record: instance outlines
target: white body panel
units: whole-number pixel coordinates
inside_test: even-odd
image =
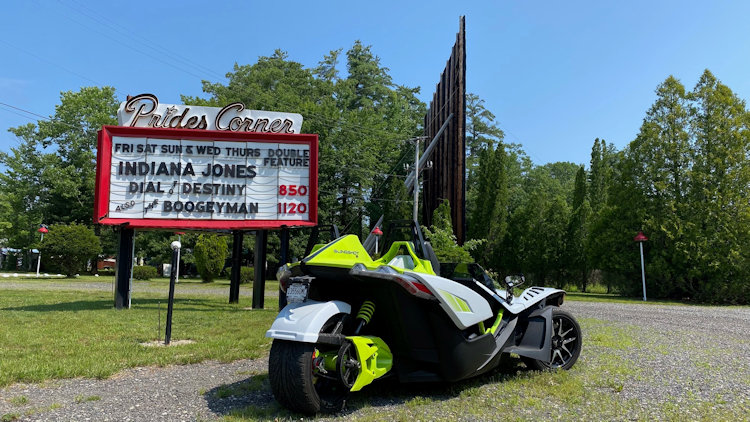
[[[529,308],[538,303],[542,300],[556,293],[564,293],[564,291],[559,289],[532,286],[526,289],[518,296],[513,298],[510,304],[503,300],[502,303],[506,309],[512,313],[517,314]],[[505,290],[498,290],[498,294],[504,298],[505,294]]]
[[[319,333],[324,324],[333,316],[340,313],[351,314],[351,306],[345,302],[336,301],[321,302],[310,300],[300,303],[292,303],[283,308],[270,328],[266,333],[266,337],[284,340],[312,343],[317,342]]]
[[[407,274],[421,281],[438,299],[441,306],[449,316],[459,329],[465,329],[477,324],[492,317],[493,313],[487,301],[480,295],[469,288],[451,280],[436,276],[421,273],[407,272]],[[455,300],[449,296],[452,295],[464,301],[470,309],[469,311],[462,311],[457,309],[453,304]]]

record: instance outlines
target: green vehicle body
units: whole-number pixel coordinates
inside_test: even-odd
[[[413,242],[401,241],[394,242],[386,253],[379,259],[373,260],[361,244],[357,236],[353,235],[346,235],[328,244],[316,245],[311,254],[301,262],[306,265],[332,268],[350,269],[357,264],[362,264],[369,270],[375,270],[381,266],[386,265],[401,273],[405,272],[405,268],[389,264],[393,259],[399,257],[409,257],[414,265],[408,271],[433,275],[437,275],[433,269],[430,261],[419,258],[415,252]]]
[[[278,274],[284,292],[296,285],[293,302],[284,307],[266,335],[274,338],[274,347],[279,346],[277,356],[284,356],[281,351],[300,350],[288,345],[306,343],[312,352],[312,364],[296,359],[272,360],[283,375],[271,379],[275,397],[287,407],[306,413],[315,413],[324,408],[310,401],[299,404],[299,397],[308,397],[309,391],[288,394],[287,370],[311,371],[315,378],[313,395],[332,394],[341,401],[340,392],[355,392],[389,374],[404,382],[458,381],[490,371],[498,365],[501,354],[517,354],[538,367],[571,367],[580,352],[580,329],[572,318],[552,309],[562,305],[564,291],[533,286],[515,298],[512,293],[513,285],[506,279],[507,291],[496,288],[495,282],[479,265],[439,262],[430,244],[424,241],[416,223],[414,241],[393,241],[383,256],[373,259],[356,235],[341,236],[329,243],[313,246],[308,256],[297,262],[285,264]],[[557,365],[553,356],[553,321],[572,321],[575,326],[575,354]],[[334,378],[340,379],[341,387],[326,390]],[[386,310],[371,322],[377,304]],[[559,329],[562,337],[571,331],[565,330]]]

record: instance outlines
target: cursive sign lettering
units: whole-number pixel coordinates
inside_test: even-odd
[[[247,110],[244,104],[238,102],[230,104],[222,108],[216,107],[164,104],[159,103],[158,98],[152,94],[141,94],[130,98],[121,104],[118,113],[118,122],[120,126],[160,128],[174,128],[239,132],[283,133],[300,133],[303,118],[300,114],[268,111]]]

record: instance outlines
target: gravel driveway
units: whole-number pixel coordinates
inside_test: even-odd
[[[645,411],[668,400],[678,405],[692,405],[721,397],[724,401],[745,406],[750,402],[750,342],[747,337],[750,326],[750,308],[642,305],[569,301],[563,306],[583,322],[584,327],[602,326],[625,327],[631,337],[629,346],[618,349],[621,356],[641,369],[638,375],[629,379],[616,395],[624,400],[635,399]],[[181,366],[138,368],[124,371],[107,380],[78,379],[54,381],[39,385],[14,385],[0,391],[0,414],[18,414],[21,420],[113,420],[122,421],[187,420],[211,420],[249,405],[268,408],[274,406],[266,378],[267,359],[255,359],[223,364],[212,362]],[[582,363],[597,352],[593,346],[587,349],[585,333]],[[426,414],[423,419],[443,418],[447,416]],[[357,409],[341,418],[357,417]],[[385,401],[374,393],[368,400]]]

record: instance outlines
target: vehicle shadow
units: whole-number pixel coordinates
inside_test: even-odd
[[[435,383],[401,384],[394,378],[381,380],[350,397],[343,411],[336,415],[317,415],[321,417],[334,417],[350,418],[363,409],[396,406],[403,405],[418,397],[438,401],[447,400],[458,397],[466,390],[490,382],[501,382],[524,376],[529,371],[519,358],[504,357],[498,368],[475,378],[454,383]],[[271,391],[267,373],[251,376],[244,380],[214,388],[204,394],[209,409],[220,417],[230,415],[240,418],[268,420],[295,420],[306,419],[310,416],[293,413],[281,407],[275,400]]]
[[[498,368],[474,378],[452,383],[418,383],[400,384],[395,379],[380,383],[376,383],[366,389],[360,394],[353,395],[340,415],[345,417],[364,408],[374,408],[403,405],[418,397],[435,401],[449,400],[458,397],[466,390],[491,382],[501,382],[508,381],[526,374],[529,370],[520,359],[504,355]]]
[[[235,415],[248,417],[270,415],[276,415],[280,417],[292,415],[292,413],[287,412],[278,405],[274,399],[271,391],[267,373],[252,375],[243,380],[228,384],[220,385],[207,391],[203,395],[209,409],[216,415]]]

